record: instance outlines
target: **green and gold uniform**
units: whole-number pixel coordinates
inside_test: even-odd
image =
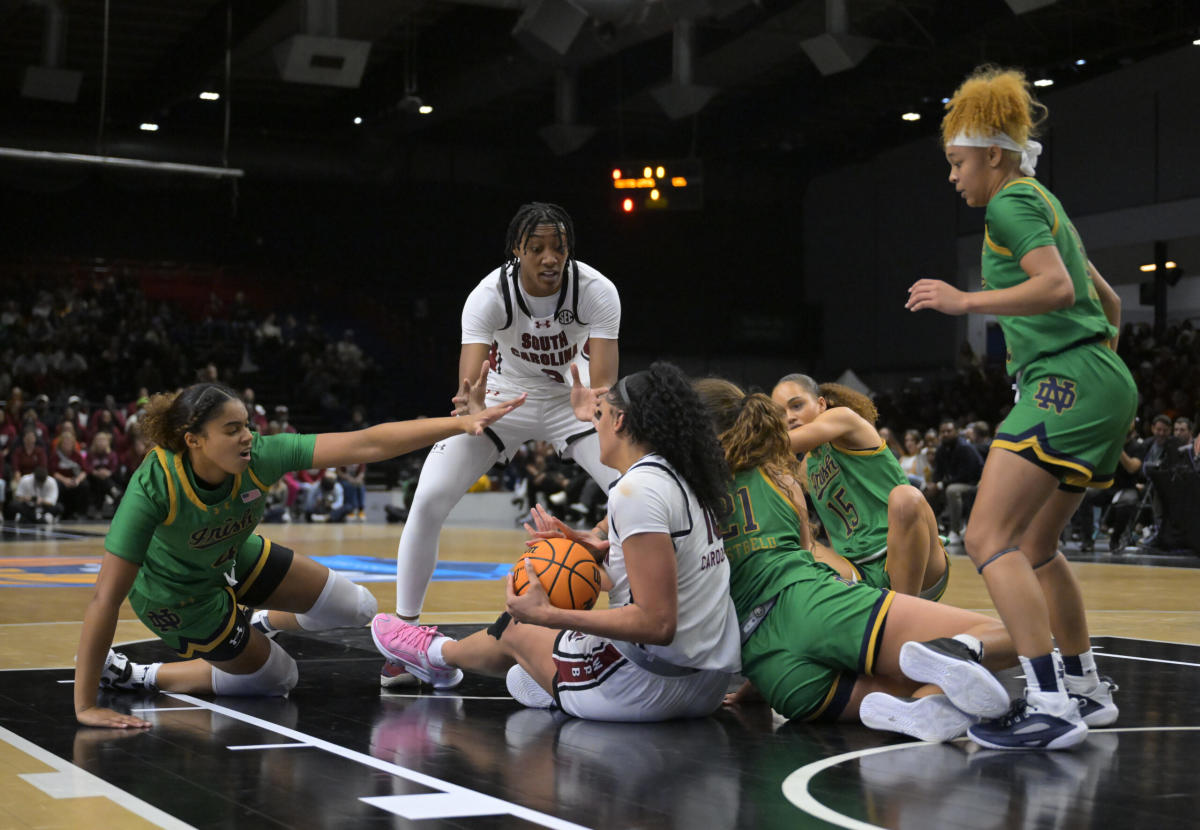
[[[235,624],[238,603],[253,606],[266,599],[282,579],[291,560],[291,552],[253,533],[265,510],[268,488],[288,471],[311,468],[316,436],[287,434],[264,436],[254,433],[249,467],[212,491],[197,482],[186,455],[155,447],[134,473],[104,542],[107,551],[140,567],[129,596],[131,606],[145,624],[184,657],[214,657],[213,650],[224,646]]]
[[[983,290],[999,290],[1029,280],[1019,261],[1034,248],[1055,246],[1074,284],[1076,302],[1068,308],[1027,316],[998,316],[1008,347],[1007,369],[1018,378],[1018,401],[998,429],[991,447],[1014,451],[1055,475],[1066,489],[1110,486],[1136,407],[1137,390],[1127,368],[1108,345],[1118,332],[1107,320],[1088,272],[1086,253],[1078,234],[1056,197],[1033,178],[1020,178],[1006,184],[987,205],[982,263]]]
[[[730,567],[730,588],[743,634],[742,671],[777,712],[788,718],[835,720],[845,707],[858,675],[872,673],[884,622],[895,593],[842,579],[832,568],[814,561],[810,553],[800,547],[800,519],[792,502],[760,468],[738,472],[731,488],[733,512],[721,530]]]
[[[818,446],[807,454],[806,470],[813,502],[834,550],[850,561],[860,573],[863,581],[877,588],[890,588],[890,579],[886,570],[889,495],[894,487],[909,484],[906,474],[883,442],[878,448],[865,450],[844,450],[830,443]]]

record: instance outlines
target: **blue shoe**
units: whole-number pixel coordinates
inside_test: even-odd
[[[940,638],[926,642],[908,641],[902,646],[899,658],[900,667],[906,677],[919,682],[937,685],[953,705],[962,712],[984,718],[995,718],[1004,715],[1011,707],[1008,693],[992,673],[980,663],[977,655],[966,644],[951,638]]]
[[[1046,693],[1027,690],[1025,698],[1017,700],[1007,715],[995,720],[982,722],[967,728],[968,737],[983,748],[1000,750],[1069,749],[1087,738],[1088,728],[1081,718],[1077,702],[1064,693]]]

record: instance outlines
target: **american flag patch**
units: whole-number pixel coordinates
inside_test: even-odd
[[[257,488],[245,492],[241,494],[241,499],[244,503],[248,503],[259,498],[261,496],[261,492]]]

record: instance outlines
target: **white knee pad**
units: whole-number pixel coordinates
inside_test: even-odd
[[[377,612],[377,601],[367,589],[350,581],[331,569],[326,583],[319,597],[307,612],[297,615],[297,621],[304,630],[317,631],[340,627],[363,626],[369,624]]]
[[[298,683],[298,669],[295,660],[277,643],[271,640],[269,657],[262,667],[250,674],[234,674],[212,667],[212,682],[214,693],[220,695],[247,696],[286,696]]]

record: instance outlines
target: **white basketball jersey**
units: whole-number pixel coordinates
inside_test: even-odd
[[[609,593],[610,607],[619,607],[632,602],[622,540],[639,533],[669,533],[675,548],[677,569],[678,617],[675,639],[667,646],[646,645],[644,650],[674,665],[734,672],[740,669],[740,637],[735,609],[729,591],[729,567],[715,519],[702,508],[690,488],[664,458],[654,453],[637,461],[609,490],[610,546],[606,568],[614,584]]]
[[[526,391],[533,397],[553,397],[569,394],[571,383],[570,364],[578,364],[582,382],[590,384],[586,348],[589,337],[618,340],[620,320],[620,299],[614,284],[597,270],[581,262],[576,262],[577,270],[568,263],[560,293],[547,297],[531,297],[520,289],[518,269],[507,265],[492,272],[480,282],[467,298],[462,315],[462,344],[474,343],[490,345],[492,370],[488,382],[489,390],[515,394]]]

